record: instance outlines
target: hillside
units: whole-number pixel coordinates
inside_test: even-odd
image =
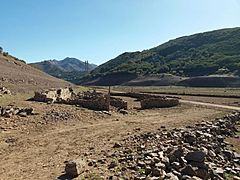
[[[39,70],[28,65],[23,61],[21,61],[9,55],[4,55],[0,53],[0,86],[4,86],[10,89],[11,91],[16,92],[26,92],[43,89],[58,87],[63,87],[71,85],[71,83],[58,79],[47,74]]]
[[[231,28],[229,29],[223,29],[182,37],[172,40],[154,48],[140,52],[136,52],[124,53],[113,59],[101,65],[91,72],[91,75],[83,80],[82,82],[87,82],[89,77],[91,79],[98,79],[105,76],[110,76],[115,73],[132,73],[138,76],[153,76],[165,73],[183,77],[207,76],[210,75],[221,75],[240,76],[240,28]]]
[[[62,60],[46,60],[41,62],[31,63],[30,65],[43,71],[55,77],[63,79],[74,83],[77,81],[79,81],[79,78],[84,77],[82,76],[86,75],[86,67],[85,62],[75,58],[70,58],[68,57]],[[97,67],[97,65],[93,64],[88,64],[88,71],[90,71]]]

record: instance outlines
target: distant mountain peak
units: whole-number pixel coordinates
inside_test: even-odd
[[[97,67],[97,65],[89,63],[87,68],[85,63],[85,62],[73,57],[67,57],[62,60],[55,60],[57,59],[50,60],[46,60],[39,62],[29,64],[53,76],[67,80],[68,80],[69,76],[71,76],[71,77],[75,75],[77,76],[82,75],[85,73],[86,73],[86,69],[88,69],[88,71],[90,71]]]

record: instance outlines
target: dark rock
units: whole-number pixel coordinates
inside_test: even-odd
[[[114,148],[118,148],[122,147],[121,144],[117,143],[115,143],[113,147]]]
[[[185,159],[189,162],[193,161],[196,162],[204,162],[206,155],[204,152],[200,151],[195,151],[187,153],[187,156],[186,154]]]
[[[65,165],[65,172],[67,176],[73,177],[77,177],[80,173],[79,167],[76,161],[67,161]]]
[[[227,157],[228,160],[232,160],[232,159],[234,155],[232,151],[228,150],[225,150],[221,152],[223,153],[225,157]]]
[[[196,174],[196,173],[192,167],[191,165],[187,165],[187,166],[181,169],[182,176],[183,175],[195,176]]]
[[[114,161],[113,161],[109,164],[108,168],[111,169],[116,167],[117,165],[118,164]]]

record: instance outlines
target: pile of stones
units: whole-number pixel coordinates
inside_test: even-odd
[[[5,87],[0,87],[0,96],[5,95],[3,94],[7,94],[10,95],[11,93],[12,92]]]
[[[0,106],[0,116],[9,118],[15,115],[17,115],[21,117],[25,117],[29,115],[34,115],[35,113],[33,112],[33,108],[20,108],[11,106],[3,107]]]
[[[120,143],[116,143],[114,146],[114,153],[105,158],[111,160],[111,162],[107,163],[109,171],[113,174],[108,179],[128,179],[143,180],[169,179],[173,180],[184,179],[214,179],[218,180],[225,179],[229,176],[238,180],[240,176],[240,154],[237,153],[229,149],[228,143],[224,141],[226,137],[240,138],[236,135],[237,129],[235,127],[239,125],[240,117],[240,113],[236,112],[221,119],[216,119],[215,121],[203,122],[191,127],[168,130],[164,127],[159,128],[157,132],[152,132],[131,136],[125,139]]]
[[[44,115],[43,114],[43,119],[47,121],[60,121],[67,120],[74,117],[73,116],[73,115],[67,112],[64,112],[52,110],[48,112]]]

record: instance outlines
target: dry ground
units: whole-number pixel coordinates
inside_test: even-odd
[[[55,179],[63,173],[65,160],[82,158],[87,159],[99,159],[103,153],[111,153],[113,144],[118,141],[129,135],[147,131],[152,131],[156,130],[162,126],[166,126],[167,128],[180,127],[193,124],[197,122],[210,120],[216,117],[220,117],[229,111],[215,108],[211,109],[210,108],[184,104],[173,108],[169,108],[146,110],[137,110],[132,108],[138,106],[138,102],[131,98],[124,98],[130,102],[130,109],[128,115],[123,115],[113,111],[111,116],[101,112],[92,111],[69,105],[48,104],[26,101],[16,98],[9,98],[7,102],[23,107],[32,107],[39,114],[22,118],[16,116],[10,119],[4,118],[0,118],[0,157],[1,161],[0,168],[0,180],[15,179]],[[104,169],[99,169],[97,173],[106,175],[107,171]],[[87,173],[93,173],[91,168]],[[60,115],[56,114],[57,111]]]
[[[14,93],[19,92],[27,92],[35,90],[58,87],[73,86],[71,83],[58,79],[47,74],[20,61],[16,60],[12,57],[11,56],[7,56],[7,57],[0,54],[0,87],[3,86],[7,87],[9,89]]]

